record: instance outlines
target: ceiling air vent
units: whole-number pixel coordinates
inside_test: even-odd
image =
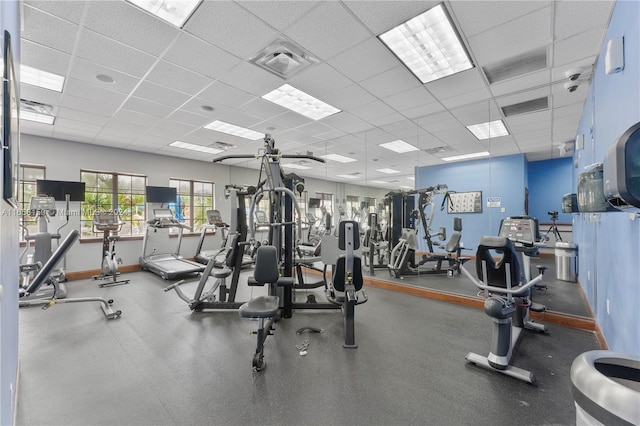
[[[542,48],[522,54],[491,65],[482,68],[490,84],[526,74],[543,69],[547,68],[547,52],[546,48]]]
[[[320,62],[318,60],[290,41],[279,39],[270,44],[249,61],[285,79],[289,78],[306,68]]]
[[[211,149],[212,148],[223,150],[225,150],[225,151],[232,148],[235,148],[235,145],[219,141],[217,141],[210,145]]]
[[[27,111],[39,114],[53,116],[53,109],[52,105],[42,103],[23,99],[20,99],[20,107],[22,111]]]
[[[535,99],[511,105],[507,106],[501,108],[503,113],[505,117],[539,111],[548,109],[548,97],[544,97]]]
[[[454,151],[454,149],[448,146],[440,146],[438,147],[423,149],[424,152],[431,154],[435,154],[439,153],[446,152]]]

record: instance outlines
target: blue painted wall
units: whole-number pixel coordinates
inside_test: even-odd
[[[494,235],[498,232],[500,221],[505,217],[524,214],[524,190],[527,185],[527,163],[523,154],[516,155],[442,165],[416,168],[415,174],[416,182],[416,188],[423,188],[439,184],[447,184],[450,191],[462,192],[473,191],[482,191],[482,197],[483,209],[482,213],[465,213],[449,214],[439,209],[444,195],[437,196],[435,201],[437,209],[432,227],[435,231],[441,226],[446,228],[448,233],[453,232],[453,218],[457,216],[461,217],[463,226],[462,241],[465,247],[475,249],[483,235]],[[487,208],[487,197],[500,197],[501,206],[497,208]],[[423,238],[423,230],[419,228],[419,250],[426,251],[426,244]]]
[[[576,191],[572,189],[573,161],[571,157],[562,158],[542,161],[530,162],[528,165],[529,215],[537,218],[541,222],[550,222],[550,216],[546,213],[549,211],[559,211],[558,222],[569,223],[573,222],[571,213],[562,213],[562,199],[565,194]]]
[[[573,237],[579,248],[579,280],[584,289],[595,316],[611,350],[640,354],[640,316],[638,312],[640,295],[640,219],[632,220],[627,213],[612,212],[599,214],[580,213],[574,217]],[[640,30],[640,1],[618,1],[615,6],[608,31],[595,70],[589,94],[577,132],[584,135],[584,149],[574,152],[578,165],[573,172],[573,189],[577,188],[577,179],[584,166],[597,162],[602,162],[607,150],[624,131],[640,120]],[[604,71],[604,58],[607,40],[624,35],[625,69],[618,74],[606,75]]]

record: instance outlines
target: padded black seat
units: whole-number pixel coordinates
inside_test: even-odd
[[[217,279],[226,278],[232,274],[233,270],[229,268],[224,268],[220,269],[212,269],[210,276]]]
[[[278,309],[279,300],[277,296],[259,296],[243,304],[239,309],[240,316],[244,318],[269,318],[274,317]]]

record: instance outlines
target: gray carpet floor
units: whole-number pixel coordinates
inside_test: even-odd
[[[356,307],[356,349],[343,349],[343,321],[339,310],[296,310],[292,318],[277,322],[275,335],[268,337],[265,352],[266,370],[254,374],[250,364],[255,347],[255,321],[240,318],[236,311],[194,313],[173,293],[162,292],[167,282],[148,272],[126,274],[131,284],[100,289],[94,280],[68,282],[69,297],[96,295],[115,300],[113,306],[123,312],[120,319],[107,321],[96,303],[58,305],[46,310],[32,307],[20,309],[20,370],[17,425],[268,425],[348,425],[575,424],[575,410],[570,391],[569,371],[572,361],[579,353],[599,348],[595,334],[550,324],[548,335],[524,332],[512,364],[533,371],[539,381],[534,386],[466,363],[464,357],[470,351],[487,355],[491,337],[491,321],[483,311],[374,288],[366,288],[370,301]],[[295,334],[304,325],[324,329],[322,334]],[[247,300],[250,290],[241,283],[237,300]],[[297,347],[307,339],[310,346],[303,357]],[[187,284],[184,292],[193,291],[194,284]],[[299,292],[298,298],[304,300],[307,292]],[[265,290],[253,289],[253,296]]]

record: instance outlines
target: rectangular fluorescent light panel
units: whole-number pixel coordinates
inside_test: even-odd
[[[65,77],[44,71],[25,65],[20,65],[20,82],[39,87],[59,92],[62,92],[65,79]]]
[[[414,176],[411,176],[407,177],[408,180],[415,181],[415,177]]]
[[[311,169],[311,167],[298,164],[281,164],[282,167],[294,169],[305,170]]]
[[[252,130],[217,120],[216,120],[211,123],[207,124],[204,128],[240,137],[245,138],[251,140],[257,140],[263,138],[263,134]]]
[[[474,153],[455,156],[447,157],[442,158],[443,161],[455,161],[469,159],[483,157],[489,156],[490,154],[489,152],[485,151],[484,152],[480,152]]]
[[[383,181],[377,180],[372,180],[369,182],[379,184],[389,184],[390,182]]]
[[[409,69],[423,84],[466,70],[473,68],[470,58],[446,12],[443,5],[439,4],[431,9],[380,35],[380,39]]]
[[[398,153],[403,153],[416,151],[420,149],[402,140],[397,140],[391,142],[380,144],[379,146]]]
[[[169,146],[179,148],[195,151],[203,152],[211,154],[218,154],[225,151],[223,150],[217,149],[200,145],[182,142],[180,141],[175,141],[171,143],[170,142]]]
[[[467,127],[474,135],[477,139],[481,140],[503,136],[510,135],[504,124],[502,120],[497,120],[489,122],[468,126]]]
[[[387,174],[396,174],[401,172],[393,169],[388,168],[384,168],[382,169],[377,169],[376,171]]]
[[[412,186],[400,185],[399,187],[403,189],[413,189],[413,187]]]
[[[129,2],[172,24],[181,29],[182,27],[202,0],[126,0]]]
[[[354,159],[349,157],[343,156],[336,154],[329,154],[320,156],[321,158],[325,158],[325,159],[334,161],[342,163],[348,163],[357,161],[357,159]]]
[[[360,177],[355,175],[349,174],[340,174],[336,176],[338,177],[348,179],[356,179]]]
[[[262,98],[314,120],[318,120],[342,111],[288,84],[284,85],[262,96]]]
[[[20,111],[19,116],[20,120],[24,120],[36,122],[51,125],[53,125],[55,120],[55,116],[37,113],[29,111]]]

